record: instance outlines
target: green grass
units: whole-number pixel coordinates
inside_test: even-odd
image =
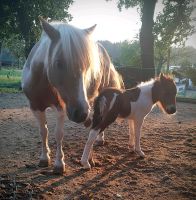
[[[10,93],[15,92],[19,92],[20,90],[21,82],[21,78],[22,70],[14,69],[1,69],[0,72],[0,93],[8,92]]]

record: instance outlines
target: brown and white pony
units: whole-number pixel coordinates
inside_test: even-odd
[[[102,89],[109,86],[113,86],[119,88],[123,87],[123,81],[113,66],[105,49],[99,44],[95,43],[92,39],[91,34],[96,26],[83,30],[64,23],[58,22],[49,23],[40,17],[41,24],[43,28],[43,32],[40,39],[32,49],[23,68],[22,83],[22,87],[25,94],[29,100],[31,109],[37,119],[39,125],[40,133],[42,140],[42,151],[39,164],[41,166],[48,166],[50,162],[50,150],[48,144],[48,131],[45,113],[46,108],[55,106],[57,114],[57,121],[55,133],[56,137],[57,147],[54,169],[54,173],[61,173],[65,172],[64,154],[62,150],[63,130],[65,116],[67,115],[69,119],[77,123],[85,122],[89,115],[90,101],[94,99]]]
[[[118,118],[128,119],[129,125],[129,148],[137,153],[142,157],[146,156],[141,149],[140,145],[141,127],[144,119],[148,114],[151,110],[154,105],[156,104],[164,111],[169,114],[174,114],[176,111],[176,86],[173,80],[162,74],[157,78],[141,84],[134,88],[123,91],[116,88],[108,88],[103,90],[96,99],[94,105],[94,112],[91,130],[90,131],[88,140],[86,143],[83,154],[81,159],[81,163],[85,169],[91,167],[90,163],[94,164],[92,156],[93,145],[98,135],[102,133],[106,127],[108,127],[112,123]]]

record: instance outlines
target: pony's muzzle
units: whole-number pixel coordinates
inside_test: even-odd
[[[174,114],[176,111],[176,106],[174,105],[170,105],[166,107],[166,112],[169,114]]]
[[[87,118],[89,113],[88,109],[87,111],[83,111],[85,110],[81,107],[69,107],[67,108],[67,112],[68,118],[72,121],[73,121],[77,123],[79,123],[84,122]]]

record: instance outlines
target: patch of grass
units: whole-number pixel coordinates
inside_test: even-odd
[[[12,69],[1,69],[0,72],[0,91],[1,93],[6,92],[10,92],[8,93],[15,92],[19,92],[21,87],[21,78],[22,70]]]

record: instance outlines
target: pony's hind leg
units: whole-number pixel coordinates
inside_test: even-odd
[[[65,113],[62,109],[62,111],[57,111],[57,120],[55,132],[55,136],[57,145],[56,156],[54,168],[54,173],[57,174],[63,174],[65,171],[64,154],[62,148],[62,144],[64,132],[64,125]]]
[[[50,163],[50,158],[49,153],[50,155],[50,150],[48,144],[48,131],[47,124],[46,120],[45,111],[44,112],[38,111],[33,111],[32,109],[32,111],[38,122],[40,135],[41,135],[42,143],[42,150],[40,158],[39,165],[41,167],[47,167]]]
[[[129,128],[129,138],[128,147],[132,153],[133,152],[135,151],[134,138],[135,137],[134,134],[135,133],[134,128],[134,124],[133,120],[129,120],[128,122]]]

